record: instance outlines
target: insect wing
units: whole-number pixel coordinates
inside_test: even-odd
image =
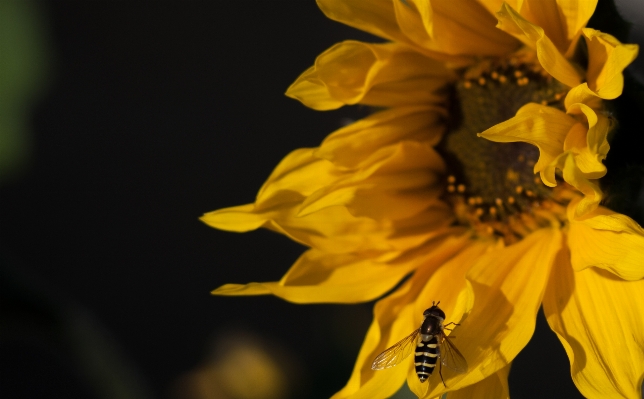
[[[374,370],[380,370],[396,366],[404,360],[412,351],[416,347],[418,334],[421,329],[417,329],[408,336],[384,351],[374,359],[371,368]]]
[[[458,373],[463,373],[467,372],[468,368],[467,362],[465,358],[446,335],[441,334],[440,345],[440,350],[441,364],[446,367],[451,369]]]

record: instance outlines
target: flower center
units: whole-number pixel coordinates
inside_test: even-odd
[[[471,225],[482,231],[499,234],[503,236],[516,235],[516,226],[511,226],[513,220],[521,220],[534,214],[533,209],[543,206],[544,200],[552,198],[552,189],[544,185],[533,170],[540,153],[535,146],[525,143],[497,143],[476,136],[481,132],[514,116],[520,107],[530,102],[561,106],[561,100],[565,94],[564,87],[534,63],[511,59],[496,61],[485,61],[467,70],[454,87],[454,109],[450,114],[455,115],[449,131],[437,148],[445,159],[450,173],[446,181],[446,197],[453,205],[460,223]]]

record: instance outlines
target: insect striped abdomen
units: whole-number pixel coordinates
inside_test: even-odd
[[[447,387],[442,374],[442,366],[448,367],[457,373],[465,373],[468,369],[466,360],[451,342],[445,333],[445,328],[457,324],[453,322],[444,325],[445,313],[438,307],[438,303],[433,303],[432,307],[423,312],[424,319],[420,327],[404,338],[378,355],[372,363],[372,370],[381,370],[398,365],[413,352],[416,373],[421,383],[427,381],[437,366],[439,367],[439,374],[444,386]],[[438,359],[441,358],[440,364]],[[451,331],[451,328],[446,328]]]
[[[423,334],[418,342],[415,352],[415,366],[416,372],[421,383],[426,381],[435,369],[439,353],[438,340],[436,335],[432,335],[427,341],[423,341]]]

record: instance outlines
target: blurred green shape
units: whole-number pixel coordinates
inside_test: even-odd
[[[47,62],[46,48],[42,27],[39,2],[28,0],[0,0],[0,183],[23,166],[29,158],[31,139],[29,129],[29,110],[36,96],[44,87]]]

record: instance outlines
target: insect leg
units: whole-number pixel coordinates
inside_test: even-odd
[[[442,360],[439,360],[439,374],[442,382],[445,388],[447,388],[447,387],[443,378],[442,373]]]
[[[446,329],[452,331],[453,329],[454,328],[450,328],[448,327],[452,325],[456,326],[460,326],[460,324],[452,322],[450,322],[443,326],[443,329]]]

